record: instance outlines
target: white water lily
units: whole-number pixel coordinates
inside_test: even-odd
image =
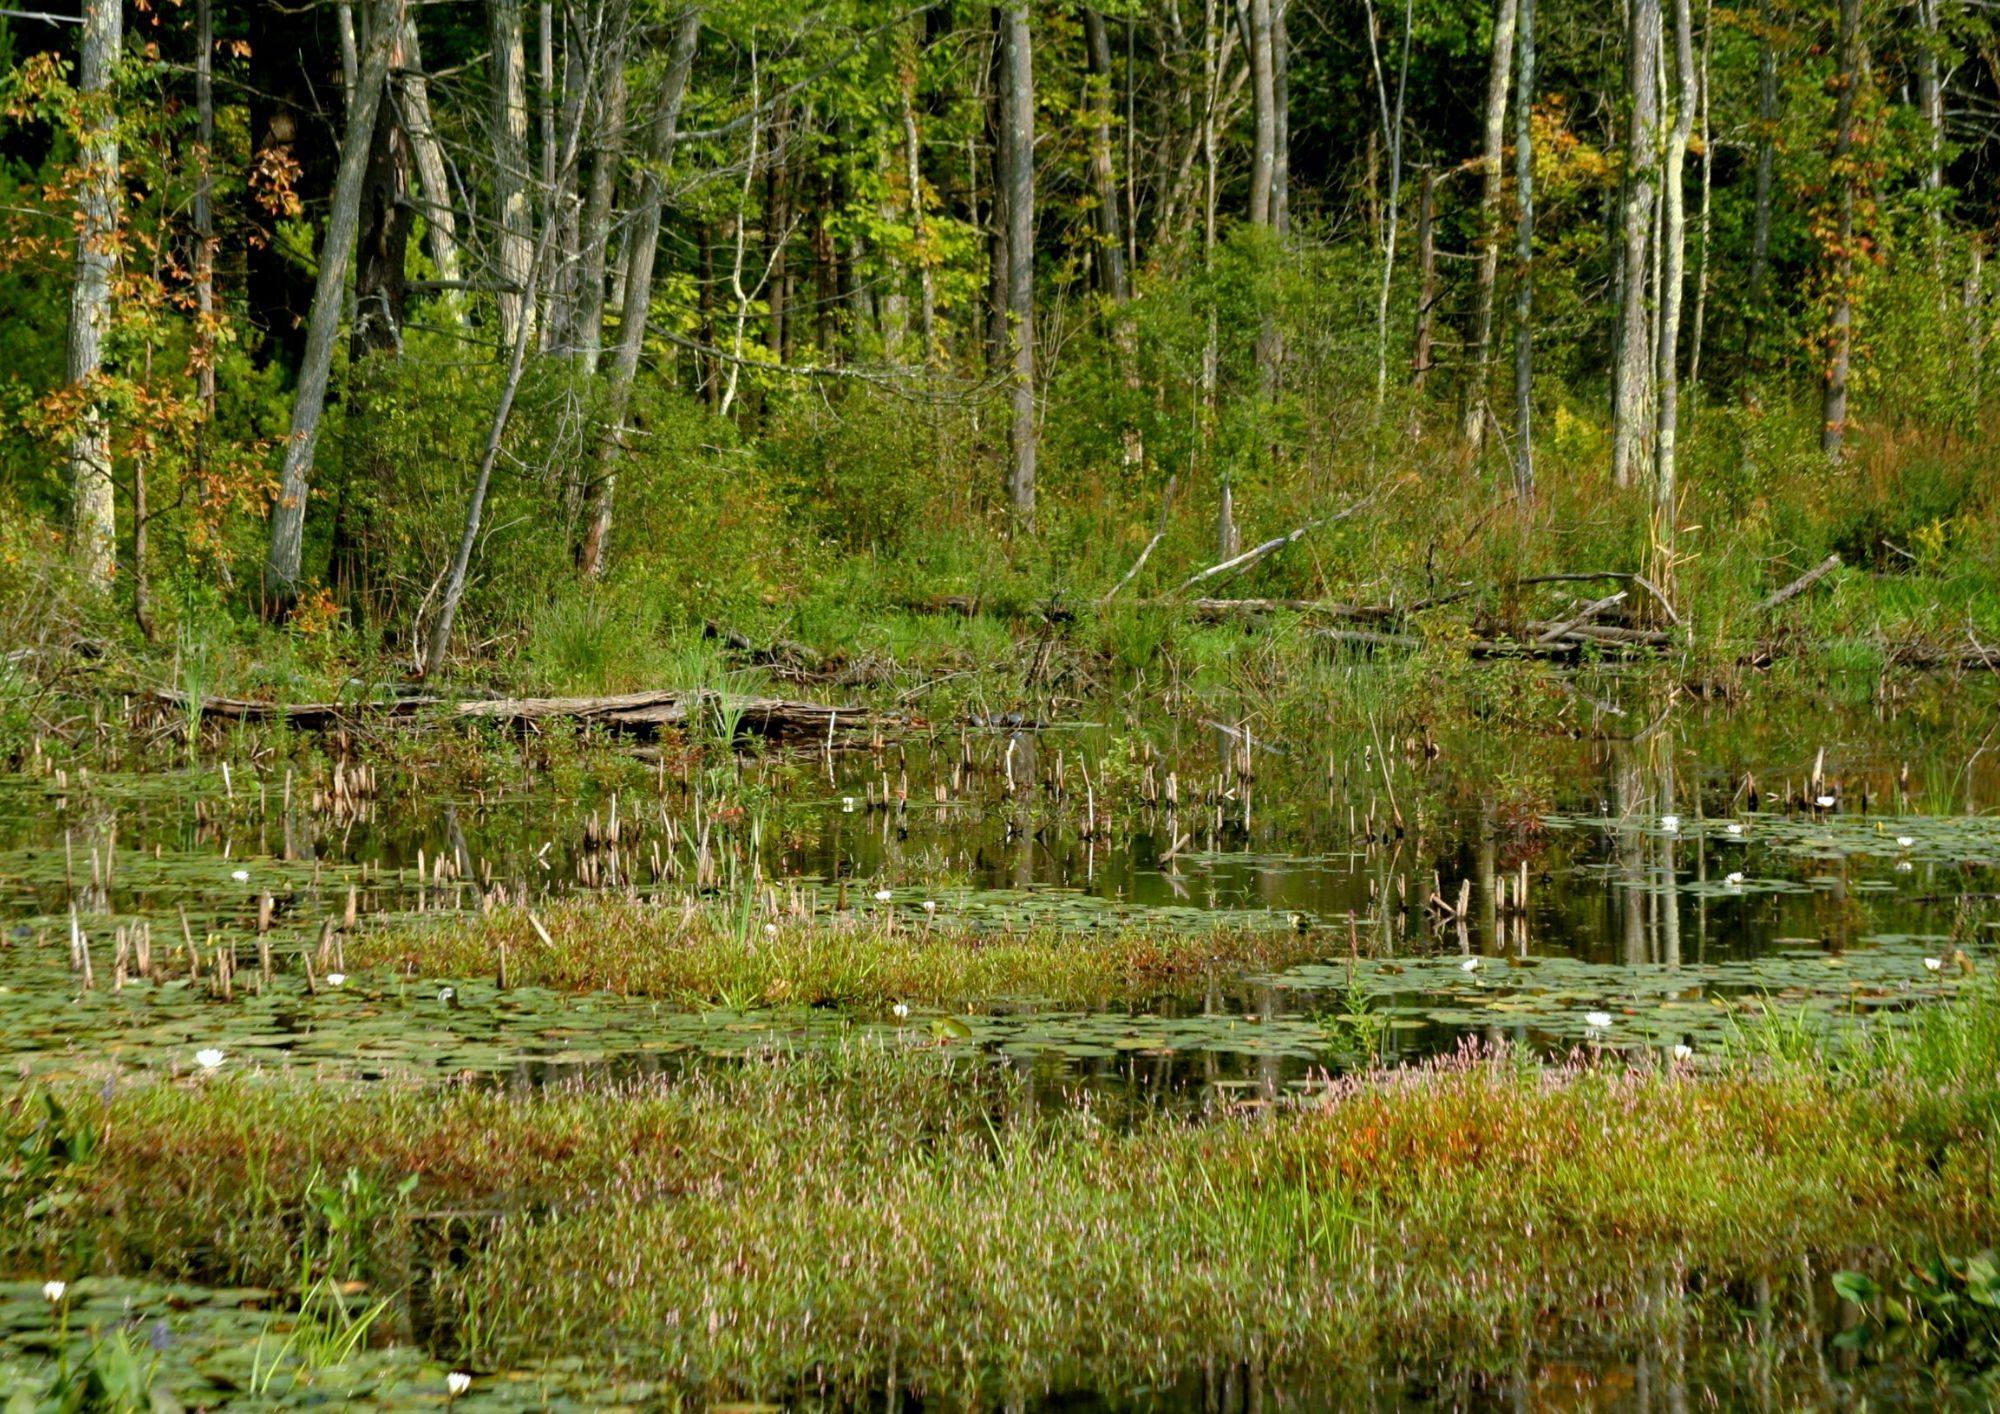
[[[1837,803],[1837,799],[1834,795],[1822,794],[1816,798],[1816,805],[1822,809],[1832,809]]]
[[[843,813],[854,813],[857,808],[857,801],[855,797],[848,796],[842,798],[841,806]]]
[[[1911,848],[1916,842],[1913,836],[1902,835],[1897,837],[1896,843],[1902,848]]]
[[[1480,960],[1476,957],[1467,957],[1460,964],[1462,970],[1468,973],[1477,971],[1480,965]]]
[[[1725,827],[1728,834],[1734,836],[1741,836],[1743,833],[1743,826],[1739,823],[1732,822]]]
[[[1732,871],[1725,876],[1725,884],[1732,886],[1740,886],[1744,881],[1745,875],[1739,871]]]
[[[883,889],[875,892],[873,896],[876,902],[886,904],[892,902],[894,897],[893,891],[887,889]]]
[[[330,986],[338,987],[343,985],[346,979],[346,974],[338,972],[327,973],[326,980]]]
[[[440,1004],[451,1005],[456,1001],[457,995],[456,989],[451,986],[445,986],[438,991],[437,998]]]
[[[1910,860],[1904,859],[1897,861],[1894,867],[1897,872],[1912,872],[1913,868],[1913,864]]]
[[[1678,830],[1680,822],[1677,815],[1670,814],[1661,816],[1660,825],[1663,830],[1669,832],[1674,832]]]
[[[911,1010],[906,1003],[898,1002],[892,1006],[892,1014],[899,1019],[907,1018]]]
[[[251,877],[249,873],[245,868],[232,871],[230,878],[239,883],[247,883]]]
[[[1592,1029],[1601,1030],[1611,1027],[1613,1020],[1611,1013],[1600,1011],[1593,1011],[1586,1014],[1586,1022]]]
[[[217,1048],[203,1048],[195,1052],[194,1060],[204,1071],[212,1071],[221,1067],[226,1059],[225,1051]]]
[[[1943,960],[1935,957],[1925,957],[1922,962],[1926,970],[1934,973],[1942,971]]]
[[[1693,1054],[1692,1048],[1685,1044],[1676,1044],[1673,1049],[1673,1057],[1678,1061],[1684,1061],[1690,1059]]]
[[[61,1302],[66,1294],[67,1287],[65,1282],[61,1280],[51,1280],[44,1283],[42,1291],[43,1298],[52,1304]]]
[[[447,1374],[446,1379],[446,1386],[449,1394],[453,1397],[463,1394],[470,1388],[472,1381],[470,1374],[464,1372],[454,1371]]]

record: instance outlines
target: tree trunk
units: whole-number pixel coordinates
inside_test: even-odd
[[[1285,21],[1290,0],[1270,0],[1272,13],[1272,52],[1274,83],[1274,119],[1273,174],[1271,204],[1271,223],[1281,240],[1290,234],[1289,179],[1289,40]]]
[[[1511,75],[1518,0],[1497,0],[1492,34],[1481,161],[1482,185],[1479,212],[1479,254],[1475,283],[1475,309],[1468,354],[1461,423],[1461,443],[1476,452],[1483,443],[1487,417],[1487,386],[1492,338],[1493,314],[1501,238],[1500,201],[1504,183],[1505,120]]]
[[[1007,17],[1001,5],[992,9],[992,32],[985,112],[989,143],[989,165],[992,197],[988,233],[988,277],[985,350],[986,366],[990,377],[1009,365],[1008,306],[1011,276],[1008,240],[1007,191]]]
[[[1417,238],[1418,296],[1413,333],[1412,389],[1422,392],[1431,364],[1435,305],[1438,297],[1436,271],[1435,214],[1437,178],[1434,169],[1426,165],[1423,169],[1420,185]]]
[[[66,381],[71,388],[85,390],[69,440],[67,464],[71,500],[70,547],[79,569],[90,584],[108,588],[116,570],[115,498],[108,414],[92,386],[101,376],[104,341],[112,315],[112,286],[118,259],[121,184],[115,95],[111,92],[122,47],[122,0],[85,0],[80,44],[79,87],[84,107],[76,202],[77,230],[66,345]]]
[[[1630,487],[1650,459],[1654,401],[1653,373],[1655,365],[1648,291],[1654,233],[1655,180],[1658,158],[1658,71],[1661,43],[1660,0],[1632,0],[1627,52],[1629,118],[1622,213],[1622,247],[1613,412],[1613,476],[1618,487]]]
[[[1381,240],[1382,268],[1377,301],[1377,356],[1375,414],[1379,420],[1385,401],[1388,358],[1388,319],[1399,234],[1402,144],[1413,0],[1405,0],[1402,59],[1394,107],[1392,112],[1380,58],[1372,0],[1365,6],[1369,48],[1383,130],[1388,136],[1391,168],[1387,218]],[[1426,202],[1431,198],[1428,173],[1424,193]],[[1425,270],[1434,269],[1434,255]]]
[[[1746,352],[1754,366],[1755,329],[1763,311],[1768,273],[1768,257],[1772,215],[1778,97],[1776,55],[1772,34],[1772,0],[1760,0],[1758,29],[1759,43],[1758,113],[1751,247],[1746,294]]]
[[[920,362],[928,368],[937,358],[936,295],[933,261],[923,187],[920,138],[915,109],[916,57],[912,55],[902,93],[902,116],[905,176],[909,197],[913,257],[917,267],[920,300],[919,313]],[[777,282],[780,272],[774,269],[773,280]]]
[[[1940,66],[1940,0],[1915,0],[1920,33],[1916,58],[1916,103],[1925,126],[1926,160],[1923,176],[1933,278],[1937,282],[1940,313],[1945,311],[1947,298],[1943,269],[1944,214],[1943,207],[1943,157],[1945,122]]]
[[[1272,0],[1241,0],[1247,20],[1253,115],[1253,143],[1249,201],[1249,222],[1256,227],[1271,225],[1276,143],[1276,88],[1272,38]]]
[[[1532,425],[1534,172],[1532,111],[1535,94],[1535,0],[1519,0],[1515,130],[1517,201],[1514,374],[1516,491],[1522,503],[1534,497],[1535,481]]]
[[[1035,121],[1029,17],[1025,0],[1010,0],[1005,12],[1005,87],[1003,99],[1008,271],[1008,309],[1011,362],[1008,492],[1016,523],[1023,529],[1032,529],[1035,510],[1037,449],[1034,401],[1034,155]]]
[[[197,112],[197,182],[192,209],[196,246],[194,254],[194,281],[197,317],[194,360],[201,419],[194,436],[197,477],[206,478],[206,440],[216,412],[214,281],[215,241],[212,198],[214,130],[212,59],[214,43],[210,0],[197,0],[196,108]]]
[[[300,578],[304,523],[318,433],[346,288],[346,273],[355,242],[362,192],[376,116],[383,98],[400,0],[374,0],[368,44],[347,116],[345,137],[324,237],[318,253],[318,270],[276,503],[273,508],[264,580],[268,612],[278,613],[290,606]]]
[[[433,123],[415,13],[413,8],[405,10],[402,33],[402,80],[396,96],[400,106],[401,125],[409,143],[422,195],[426,242],[440,283],[453,288],[462,280],[455,220],[455,199],[444,155]],[[466,302],[461,291],[450,288],[444,303],[462,319]]]
[[[1101,13],[1087,5],[1082,8],[1091,81],[1091,161],[1096,200],[1095,214],[1098,238],[1097,265],[1102,290],[1114,304],[1122,305],[1129,297],[1124,241],[1120,226],[1119,198],[1112,156],[1111,116],[1114,90],[1108,35]]]
[[[498,229],[495,241],[495,279],[500,320],[500,344],[511,347],[516,321],[533,318],[533,309],[522,297],[532,245],[527,146],[529,119],[521,0],[487,0],[490,44],[489,65],[491,142],[493,155],[493,185]]]
[[[405,309],[407,252],[415,210],[408,199],[411,150],[399,116],[393,82],[385,102],[378,104],[363,182],[356,251],[355,290],[355,320],[350,332],[350,357],[356,359],[375,351],[400,351]],[[389,60],[392,73],[404,67],[401,40],[405,26],[398,20]]]
[[[1852,250],[1858,174],[1853,170],[1854,116],[1858,86],[1862,80],[1861,0],[1839,0],[1839,68],[1835,139],[1830,173],[1838,188],[1838,209],[1831,261],[1832,312],[1828,337],[1828,359],[1823,381],[1821,447],[1825,454],[1836,460],[1842,456],[1848,415],[1848,386],[1852,353],[1854,264]]]
[[[580,231],[581,263],[578,339],[586,372],[596,374],[601,360],[606,293],[605,284],[613,206],[623,154],[623,134],[626,112],[625,58],[629,29],[629,0],[610,0],[605,11],[603,53],[594,99],[590,177]]]
[[[1655,452],[1656,537],[1669,552],[1674,545],[1677,504],[1678,342],[1685,273],[1686,222],[1684,182],[1686,158],[1698,99],[1692,43],[1691,0],[1675,0],[1674,52],[1677,87],[1673,122],[1666,145],[1663,188],[1662,270],[1660,283],[1656,381],[1658,389],[1657,434]]]
[[[597,473],[592,489],[589,521],[579,556],[579,571],[587,579],[601,575],[610,531],[618,463],[622,455],[626,421],[648,320],[665,192],[665,175],[676,144],[680,112],[695,55],[701,20],[701,9],[690,7],[680,15],[667,71],[647,138],[644,167],[626,246],[626,273],[618,343],[611,370],[606,413],[607,432],[599,446]]]

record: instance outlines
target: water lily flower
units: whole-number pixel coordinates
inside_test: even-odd
[[[1743,834],[1743,826],[1739,823],[1732,822],[1725,827],[1728,834],[1734,836],[1739,836]]]
[[[1669,814],[1661,817],[1660,825],[1663,830],[1669,832],[1677,831],[1680,823],[1677,815]]]
[[[1592,1029],[1601,1030],[1611,1027],[1613,1020],[1611,1013],[1600,1011],[1593,1011],[1586,1014],[1586,1022]]]
[[[1672,1053],[1675,1060],[1682,1061],[1690,1059],[1693,1054],[1692,1048],[1685,1044],[1676,1044]]]
[[[841,806],[843,813],[854,813],[857,808],[857,801],[855,797],[848,796],[842,798]]]
[[[1480,965],[1480,960],[1476,957],[1467,957],[1460,964],[1462,970],[1468,973],[1476,972]]]
[[[873,896],[878,903],[886,904],[892,902],[894,896],[892,891],[888,889],[882,889],[875,892]]]
[[[250,873],[245,869],[240,868],[231,872],[231,878],[238,883],[247,883],[250,878]]]
[[[1906,848],[1912,847],[1916,842],[1913,836],[1899,835],[1896,841],[1899,847]]]
[[[911,1011],[907,1004],[899,1001],[892,1006],[892,1014],[899,1019],[906,1019]]]
[[[205,1071],[214,1071],[224,1064],[226,1057],[224,1050],[216,1048],[203,1048],[195,1052],[194,1060]]]
[[[1837,797],[1827,794],[1823,794],[1816,797],[1816,805],[1821,809],[1832,809],[1837,803]]]
[[[1911,861],[1907,859],[1903,859],[1897,861],[1894,867],[1897,872],[1910,872],[1914,869]]]
[[[65,1282],[61,1280],[51,1280],[44,1283],[42,1290],[42,1294],[45,1300],[52,1304],[61,1303],[66,1293],[67,1287]]]
[[[1738,871],[1732,871],[1725,876],[1725,884],[1732,886],[1740,886],[1744,881],[1744,876],[1742,872]]]
[[[454,1371],[447,1374],[446,1379],[447,1392],[454,1398],[466,1392],[471,1386],[472,1378],[469,1373]]]
[[[1941,971],[1943,964],[1942,959],[1934,957],[1925,957],[1922,962],[1927,971],[1935,973]]]
[[[451,986],[445,986],[438,991],[437,998],[440,1003],[448,1006],[453,1004],[457,997],[456,989]]]

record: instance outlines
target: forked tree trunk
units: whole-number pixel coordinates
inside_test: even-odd
[[[122,45],[122,0],[85,0],[80,46],[79,87],[85,108],[76,197],[77,230],[66,345],[66,383],[84,393],[68,442],[67,469],[70,494],[70,546],[78,567],[90,584],[108,588],[116,570],[115,498],[108,412],[92,387],[101,375],[104,342],[112,314],[112,285],[118,258],[121,183],[116,109],[112,88]]]
[[[1475,452],[1483,443],[1488,414],[1487,391],[1496,285],[1501,240],[1500,200],[1504,182],[1505,119],[1511,80],[1517,0],[1497,0],[1492,33],[1481,162],[1482,184],[1479,212],[1479,256],[1476,274],[1474,319],[1469,341],[1461,423],[1461,443]]]
[[[374,0],[368,42],[347,116],[344,141],[324,237],[318,253],[318,269],[277,498],[273,508],[264,579],[267,612],[280,613],[293,601],[300,577],[304,525],[316,447],[339,322],[345,301],[346,274],[356,238],[362,191],[377,111],[383,98],[400,0]]]
[[[692,7],[681,13],[657,107],[648,129],[644,168],[626,246],[626,271],[618,342],[609,379],[605,435],[599,447],[596,479],[591,489],[589,518],[578,559],[580,573],[587,579],[601,575],[611,526],[618,465],[624,448],[625,426],[648,321],[668,167],[676,145],[680,113],[697,46],[702,11]]]
[[[1839,66],[1835,140],[1832,157],[1832,178],[1839,192],[1833,251],[1831,289],[1832,306],[1822,396],[1821,450],[1836,461],[1842,456],[1848,417],[1849,380],[1852,356],[1854,259],[1852,253],[1858,175],[1852,170],[1855,105],[1863,68],[1860,0],[1839,0]]]
[[[1659,0],[1632,0],[1627,52],[1629,118],[1621,227],[1622,243],[1613,412],[1613,477],[1618,487],[1629,487],[1649,463],[1654,407],[1653,376],[1655,365],[1649,292],[1654,233],[1659,114],[1658,76],[1662,20]]]
[[[1034,411],[1035,344],[1034,339],[1034,100],[1029,22],[1026,0],[1010,0],[1005,11],[1005,83],[1003,97],[1008,273],[1008,330],[1011,354],[1008,493],[1014,517],[1021,529],[1032,529],[1035,514],[1037,444]]]

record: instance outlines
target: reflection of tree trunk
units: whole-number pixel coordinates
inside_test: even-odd
[[[1660,960],[1670,967],[1678,967],[1681,961],[1680,916],[1677,880],[1677,851],[1675,834],[1664,831],[1659,840],[1660,868],[1658,882],[1661,913]],[[1673,759],[1670,751],[1662,751],[1658,790],[1661,813],[1676,814],[1676,786]]]
[[[100,376],[104,341],[111,318],[113,277],[117,261],[120,181],[116,110],[112,87],[122,48],[122,0],[88,0],[83,12],[78,86],[86,107],[76,195],[76,239],[66,352],[66,381],[71,388],[88,389]],[[109,417],[95,394],[85,396],[68,444],[68,469],[71,497],[71,550],[83,575],[94,587],[109,587],[116,564],[115,502]]]
[[[1615,805],[1619,816],[1615,831],[1619,890],[1622,905],[1624,960],[1627,965],[1641,965],[1648,960],[1646,929],[1646,872],[1645,845],[1641,815],[1646,806],[1640,770],[1627,751],[1620,749],[1615,760]]]
[[[1491,955],[1499,951],[1497,881],[1497,842],[1494,822],[1490,808],[1485,808],[1480,814],[1477,853],[1478,921],[1480,952]]]

